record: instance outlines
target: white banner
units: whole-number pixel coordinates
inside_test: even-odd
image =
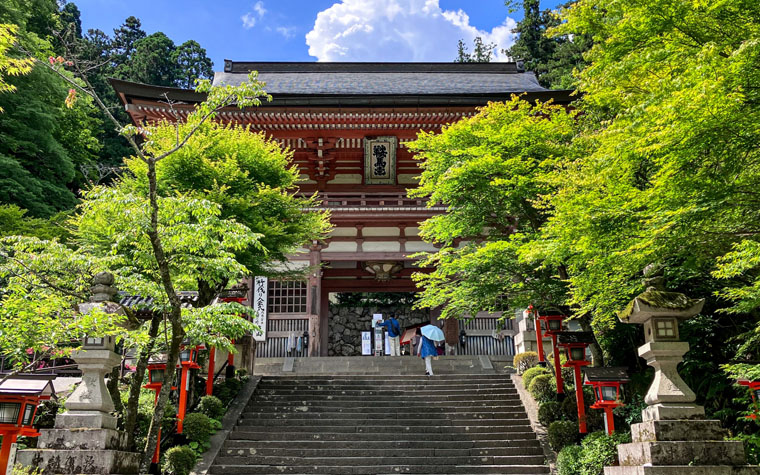
[[[267,312],[268,294],[268,277],[256,276],[254,279],[254,292],[252,305],[253,311],[253,323],[257,325],[261,330],[254,332],[253,336],[256,341],[266,341]]]
[[[362,340],[362,355],[372,355],[371,338],[371,332],[367,331],[363,331],[365,332],[361,332]]]

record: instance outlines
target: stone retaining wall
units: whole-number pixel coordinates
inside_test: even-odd
[[[332,304],[329,309],[328,332],[328,356],[361,356],[361,331],[371,331],[372,314],[381,313],[386,318],[392,310],[399,315],[398,319],[402,328],[430,321],[429,310],[396,309],[372,307],[358,308],[339,307]]]

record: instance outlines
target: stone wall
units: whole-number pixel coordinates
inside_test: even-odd
[[[402,328],[430,321],[429,310],[419,310],[375,307],[357,308],[340,307],[330,304],[328,326],[328,356],[356,356],[361,355],[361,331],[371,331],[372,314],[381,313],[386,318],[392,310],[399,314],[398,319]]]

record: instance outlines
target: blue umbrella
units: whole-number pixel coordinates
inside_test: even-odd
[[[443,331],[439,327],[432,325],[426,325],[421,328],[422,335],[429,339],[433,341],[444,341],[445,339]]]

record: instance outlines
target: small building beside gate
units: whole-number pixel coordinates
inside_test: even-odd
[[[524,71],[519,63],[322,63],[225,61],[224,70],[215,74],[214,85],[238,84],[246,79],[249,72],[257,71],[273,101],[245,110],[230,108],[221,112],[218,120],[250,126],[292,150],[301,176],[300,192],[307,195],[318,194],[320,209],[329,209],[334,229],[326,240],[309,244],[288,258],[293,268],[311,269],[304,281],[265,281],[266,291],[259,285],[259,300],[266,295],[266,336],[256,351],[259,356],[328,356],[331,332],[331,294],[346,292],[414,292],[418,290],[410,277],[416,270],[412,253],[437,251],[419,237],[419,223],[446,210],[443,206],[428,207],[423,199],[407,197],[407,189],[417,186],[420,166],[406,146],[421,131],[438,132],[447,124],[473,115],[490,101],[504,101],[518,93],[528,100],[552,100],[563,105],[570,103],[570,91],[553,91],[540,87],[533,72]],[[114,87],[135,124],[160,120],[183,120],[189,110],[205,96],[194,91],[111,80]],[[499,315],[480,314],[467,323],[446,322],[447,343],[464,354],[514,354],[512,322],[499,323]],[[308,349],[293,343],[293,336],[308,335]],[[253,305],[257,284],[251,278],[249,304]],[[466,345],[457,343],[462,328],[468,336]],[[439,315],[433,310],[426,315],[431,321]],[[167,99],[175,102],[169,109]]]

